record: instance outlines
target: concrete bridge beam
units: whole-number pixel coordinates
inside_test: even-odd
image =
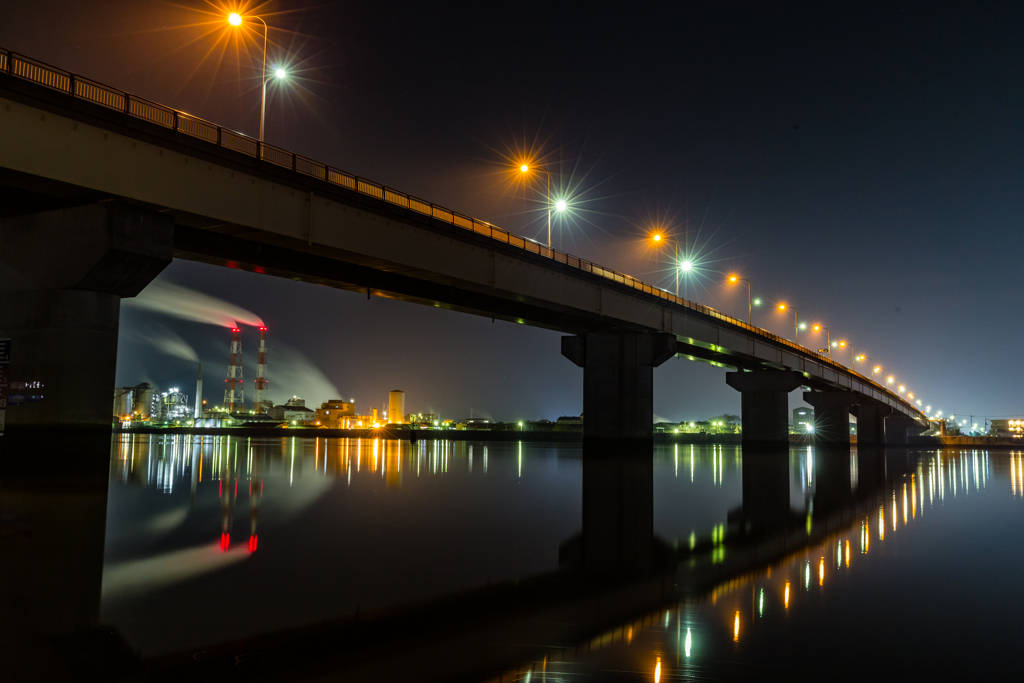
[[[859,398],[855,392],[834,392],[804,392],[803,397],[805,401],[814,407],[814,430],[815,440],[824,443],[835,446],[845,445],[850,446],[850,408],[857,403]]]
[[[675,335],[665,333],[613,332],[563,337],[561,353],[584,371],[584,394],[583,409],[584,437],[587,441],[596,439],[653,440],[653,369],[672,357],[676,351]]]
[[[22,392],[16,387],[12,393],[24,394],[27,400],[21,405],[7,405],[6,434],[15,439],[18,434],[91,429],[109,433],[112,421],[112,400],[115,377],[120,299],[137,295],[171,260],[174,224],[170,216],[115,202],[105,203],[0,219],[0,338],[11,339],[9,382],[30,384]]]
[[[744,446],[776,446],[789,443],[789,411],[788,394],[802,385],[806,381],[801,373],[794,371],[772,371],[730,372],[726,375],[728,385],[741,392],[742,434],[742,442]]]

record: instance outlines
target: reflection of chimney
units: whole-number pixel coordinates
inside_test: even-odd
[[[197,420],[202,417],[202,401],[203,391],[202,368],[202,364],[200,363],[197,383],[197,387],[195,399],[195,405],[194,416]]]
[[[242,357],[240,337],[240,328],[232,328],[233,336],[231,344],[231,350],[226,382],[224,401],[224,408],[230,413],[240,410],[244,410],[244,393],[242,373]]]

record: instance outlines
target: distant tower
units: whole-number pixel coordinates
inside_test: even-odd
[[[242,354],[240,338],[240,328],[232,328],[233,336],[231,344],[231,351],[227,375],[224,399],[224,407],[229,413],[233,413],[237,410],[244,410],[244,391],[242,365]]]
[[[200,362],[199,369],[195,401],[194,418],[198,419],[202,417],[202,400],[203,390],[202,369],[202,365]]]
[[[266,412],[266,408],[263,403],[263,396],[268,384],[267,375],[267,363],[265,338],[266,326],[259,326],[261,337],[258,353],[255,384],[255,392],[253,406],[254,413],[260,414]]]
[[[394,390],[389,393],[389,399],[387,415],[387,419],[388,423],[399,424],[404,422],[405,410],[405,395],[403,391],[399,390]]]

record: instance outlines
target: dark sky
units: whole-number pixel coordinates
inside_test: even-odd
[[[540,195],[515,184],[505,170],[524,149],[551,167],[558,191],[572,200],[572,215],[557,224],[555,246],[670,288],[672,279],[642,236],[659,222],[693,245],[700,271],[686,289],[691,298],[739,317],[745,316],[745,292],[723,285],[725,273],[741,272],[768,305],[784,300],[890,370],[928,404],[949,414],[1004,416],[1023,413],[1019,263],[1024,247],[1024,3],[834,3],[533,3],[277,2],[258,8],[271,26],[271,64],[286,63],[296,76],[269,93],[267,141],[530,236],[542,236]],[[403,388],[409,410],[436,410],[455,418],[475,412],[505,419],[555,417],[582,409],[582,373],[559,355],[557,333],[177,261],[160,277],[255,311],[270,327],[272,395],[327,399],[324,382],[366,407],[381,405],[389,389]],[[0,45],[249,133],[258,130],[258,44],[232,38],[216,5],[193,0],[173,4],[138,0],[39,0],[5,5]],[[192,387],[194,364],[156,352],[144,339],[167,328],[193,346],[207,369],[207,398],[218,395],[227,360],[227,337],[221,329],[124,308],[118,383]],[[673,420],[739,411],[739,395],[726,387],[722,370],[675,359],[656,371],[656,414]],[[325,376],[317,382],[296,372],[274,378],[274,358],[303,353]],[[791,338],[793,322],[767,308],[754,312],[754,323]],[[255,335],[246,333],[248,395],[252,392]]]

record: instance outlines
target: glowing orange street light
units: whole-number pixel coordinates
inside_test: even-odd
[[[794,342],[798,344],[798,339],[799,325],[797,317],[798,313],[796,309],[789,306],[785,303],[780,303],[777,307],[780,312],[784,312],[788,309],[793,311],[794,317],[795,333],[795,337]]]
[[[746,282],[748,291],[748,325],[752,325],[751,318],[752,309],[751,290],[751,283],[745,278],[740,277],[734,274],[729,276],[728,281],[731,284],[735,284],[739,282]]]

